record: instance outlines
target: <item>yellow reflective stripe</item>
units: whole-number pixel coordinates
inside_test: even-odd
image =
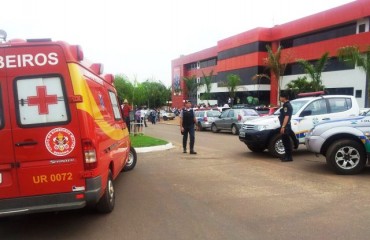
[[[106,121],[105,121],[103,117],[92,93],[77,64],[69,63],[68,66],[75,95],[81,95],[83,98],[83,103],[76,103],[77,109],[78,109],[87,113],[94,119],[94,121],[105,134],[114,140],[120,140],[124,138],[124,132],[122,129],[118,129],[112,126]]]

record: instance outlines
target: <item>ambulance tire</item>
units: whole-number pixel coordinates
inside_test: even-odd
[[[134,169],[136,165],[137,161],[137,155],[136,151],[132,146],[130,149],[129,155],[129,159],[128,159],[126,164],[123,169],[124,172],[130,171]]]
[[[97,204],[96,208],[98,212],[103,213],[109,213],[113,211],[115,204],[115,190],[114,188],[112,174],[110,170],[109,169],[107,184],[103,195]]]

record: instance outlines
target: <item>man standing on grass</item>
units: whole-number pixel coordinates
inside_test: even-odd
[[[195,126],[196,120],[195,115],[193,110],[191,107],[191,101],[187,100],[183,109],[180,114],[180,130],[183,136],[183,153],[187,153],[187,147],[186,149],[187,144],[188,134],[190,135],[190,154],[198,154],[194,151],[195,135],[195,129],[194,124]]]

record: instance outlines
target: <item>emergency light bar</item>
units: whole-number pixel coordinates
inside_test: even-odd
[[[324,91],[316,91],[318,92],[314,92],[300,93],[296,95],[299,97],[303,97],[318,96],[324,95],[327,93]]]
[[[0,42],[6,42],[7,34],[5,31],[0,29]]]

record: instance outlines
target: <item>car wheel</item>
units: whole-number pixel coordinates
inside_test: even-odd
[[[97,204],[96,209],[101,213],[109,213],[113,211],[115,204],[115,192],[113,182],[112,174],[110,170],[109,169],[107,184],[103,195]]]
[[[330,168],[334,170],[338,174],[348,175],[355,174],[359,173],[365,167],[367,159],[366,158],[366,153],[363,145],[358,142],[348,139],[343,140],[339,140],[331,144],[329,148],[326,155],[326,161]]]
[[[199,121],[197,125],[197,130],[202,131],[205,129],[203,128],[201,123]]]
[[[137,155],[136,150],[132,147],[130,147],[130,150],[128,159],[124,168],[123,167],[123,171],[130,171],[134,169],[136,165],[137,161]]]
[[[280,134],[276,134],[276,135],[272,137],[268,145],[268,150],[271,155],[278,158],[284,157],[285,153],[285,151],[281,136]],[[290,138],[290,142],[293,150],[293,142]]]
[[[220,131],[214,123],[211,125],[211,131],[214,133],[216,133]]]
[[[233,135],[238,135],[239,133],[239,131],[236,125],[234,123],[231,127],[231,131]]]
[[[249,150],[253,152],[263,152],[265,149],[265,147],[259,146],[254,145],[246,144]]]
[[[163,120],[166,121],[168,120],[168,117],[167,116],[163,116]]]

